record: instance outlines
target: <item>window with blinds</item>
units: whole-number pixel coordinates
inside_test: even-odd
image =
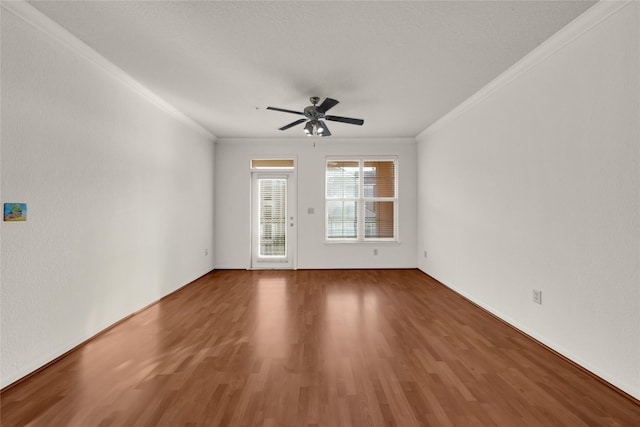
[[[287,207],[286,192],[287,179],[264,179],[260,178],[259,184],[259,255],[263,257],[282,257],[286,256],[286,237],[287,229],[286,225]]]
[[[358,159],[356,160],[327,160],[326,167],[326,239],[332,241],[397,240],[397,226],[396,222],[397,202],[397,160]]]

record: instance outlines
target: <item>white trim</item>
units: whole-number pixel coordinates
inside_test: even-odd
[[[273,138],[269,137],[265,138],[257,137],[248,138],[240,137],[221,137],[215,142],[218,144],[260,144],[264,145],[271,144],[289,144],[297,146],[304,144],[312,145],[315,139],[319,148],[321,144],[328,145],[342,145],[345,143],[354,143],[371,145],[372,144],[416,144],[415,137],[383,138],[372,137],[370,138],[361,137],[355,138],[344,138],[332,136],[320,139],[307,137],[305,138]]]
[[[118,67],[60,25],[23,0],[14,0],[10,1],[1,1],[0,6],[57,41],[75,53],[98,67],[128,87],[177,120],[190,127],[204,137],[211,138],[215,141],[217,137],[133,78],[123,70]]]
[[[623,8],[631,4],[634,0],[601,0],[513,65],[490,82],[416,136],[417,141],[428,135],[435,132],[495,92],[515,79],[523,75],[580,37]]]

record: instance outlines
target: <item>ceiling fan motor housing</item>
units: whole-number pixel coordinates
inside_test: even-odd
[[[310,106],[309,106],[304,109],[304,115],[310,119],[316,119],[316,120],[324,117],[324,113],[317,111],[317,107],[314,105]]]

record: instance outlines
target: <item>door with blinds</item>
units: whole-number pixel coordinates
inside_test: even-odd
[[[253,269],[294,269],[295,241],[296,231],[294,214],[295,210],[295,197],[294,186],[291,173],[252,173],[252,260],[251,264]]]

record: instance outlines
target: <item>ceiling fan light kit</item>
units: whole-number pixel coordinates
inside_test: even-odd
[[[304,129],[304,133],[305,131],[306,135],[310,136],[312,135],[314,131],[314,127],[312,122],[310,121],[305,125]]]
[[[282,131],[306,122],[304,129],[305,134],[309,136],[317,136],[324,137],[332,135],[323,119],[326,120],[363,126],[364,120],[352,118],[330,115],[325,113],[340,102],[331,98],[327,98],[318,106],[320,98],[315,96],[310,98],[312,105],[305,108],[302,112],[274,107],[269,106],[267,109],[277,111],[306,116],[302,119],[299,119],[278,129]]]

